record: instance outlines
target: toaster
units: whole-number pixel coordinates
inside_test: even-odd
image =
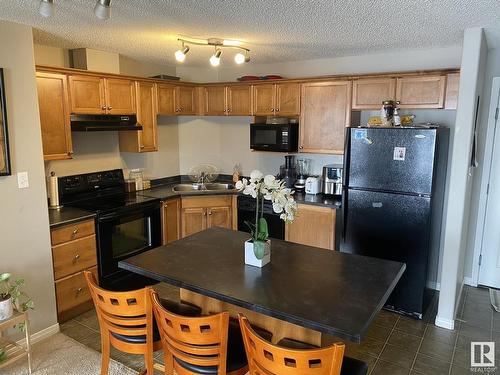
[[[321,181],[319,177],[309,177],[306,179],[305,186],[305,193],[308,194],[317,194],[321,193]]]

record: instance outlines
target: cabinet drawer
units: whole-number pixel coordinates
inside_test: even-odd
[[[56,280],[94,266],[96,265],[96,239],[94,234],[90,236],[56,246],[52,248],[54,271],[54,276]]]
[[[95,233],[95,227],[94,220],[92,219],[72,224],[71,224],[55,229],[51,230],[51,241],[53,246],[66,242],[75,240],[80,238],[89,236]]]
[[[231,195],[217,195],[219,196],[195,197],[182,197],[181,202],[182,208],[202,207],[209,208],[207,207],[224,206],[231,206]]]
[[[91,296],[87,286],[83,272],[78,273],[55,282],[58,315],[62,315],[72,309],[88,303],[91,301]],[[97,277],[97,268],[95,267],[88,269]]]

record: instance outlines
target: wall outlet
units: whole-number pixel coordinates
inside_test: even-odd
[[[29,183],[28,172],[19,172],[17,173],[18,183],[18,188],[21,189],[27,188],[29,187]]]

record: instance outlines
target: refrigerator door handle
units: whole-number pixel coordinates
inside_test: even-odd
[[[347,198],[348,193],[348,190],[344,188],[344,192],[342,200],[342,235],[341,237],[343,241],[344,241],[346,237],[347,225],[348,203],[347,205],[348,197]]]

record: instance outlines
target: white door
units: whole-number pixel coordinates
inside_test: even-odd
[[[495,122],[493,136],[493,147],[491,157],[491,167],[489,171],[489,187],[487,197],[487,202],[481,254],[481,262],[479,272],[479,284],[495,288],[500,288],[500,124],[498,110],[496,110],[497,116],[491,116],[491,121]],[[491,105],[495,111],[500,105],[500,95],[498,91],[498,84],[492,85],[496,91],[492,97],[492,101]],[[485,155],[485,159],[489,156]]]

